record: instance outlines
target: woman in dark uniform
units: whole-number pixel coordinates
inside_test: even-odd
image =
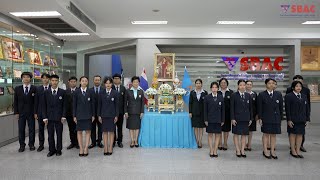
[[[119,112],[119,106],[118,93],[116,90],[112,90],[113,79],[110,77],[106,77],[104,80],[105,90],[101,91],[99,95],[98,101],[98,106],[97,115],[102,126],[104,145],[104,155],[112,155],[113,151],[114,132],[115,126],[116,121],[117,123]]]
[[[302,142],[303,136],[305,133],[305,127],[310,120],[310,114],[307,96],[301,92],[303,86],[301,82],[299,81],[294,81],[291,87],[293,91],[285,96],[285,105],[287,121],[287,131],[289,135],[289,140],[291,149],[290,153],[293,157],[298,158],[304,158],[300,153],[300,149]]]
[[[218,156],[217,152],[221,135],[222,127],[221,127],[224,123],[225,112],[224,111],[224,100],[221,94],[218,94],[218,92],[219,86],[217,82],[212,82],[210,86],[212,93],[211,93],[204,98],[204,115],[205,125],[207,126],[206,131],[208,134],[208,141],[210,148],[210,154],[209,152],[210,157],[218,157]],[[213,139],[213,134],[215,134],[215,137],[214,148],[212,144]]]
[[[276,138],[276,134],[281,134],[281,121],[283,114],[283,100],[282,95],[279,91],[274,91],[275,84],[275,80],[271,78],[267,78],[265,82],[267,90],[259,93],[258,98],[258,110],[257,108],[259,122],[261,126],[261,131],[263,134],[262,141],[263,147],[263,155],[268,159],[278,159],[275,153]],[[271,152],[268,151],[268,143],[271,147]]]
[[[249,126],[251,125],[252,121],[252,103],[250,94],[245,92],[246,85],[245,80],[239,80],[237,84],[238,84],[238,91],[231,95],[230,112],[232,127],[232,132],[234,135],[233,139],[236,149],[236,153],[237,157],[246,157],[245,151],[244,151],[246,144],[246,139],[249,134]],[[239,143],[239,135],[241,135],[241,143]]]
[[[144,94],[143,90],[139,88],[140,79],[136,76],[135,76],[131,78],[132,86],[129,90],[128,88],[125,98],[125,103],[124,108],[125,112],[125,116],[127,120],[127,126],[125,126],[129,129],[131,138],[131,142],[130,146],[131,148],[135,147],[139,147],[138,142],[138,138],[139,132],[141,125],[141,120],[143,116],[144,112]]]
[[[80,78],[80,88],[77,89],[74,94],[73,103],[73,114],[74,120],[76,123],[77,137],[80,150],[79,156],[88,156],[88,148],[90,140],[91,132],[91,126],[92,122],[94,119],[94,113],[93,115],[94,109],[93,94],[91,93],[87,87],[88,83],[88,78],[84,76]],[[83,143],[82,132],[84,131],[86,132],[85,139],[85,147],[83,147]]]
[[[246,83],[246,92],[250,94],[252,102],[252,107],[253,119],[251,124],[249,128],[249,132],[248,141],[246,145],[245,151],[251,151],[252,149],[252,140],[253,132],[256,131],[256,122],[258,117],[257,116],[257,93],[253,91],[252,92],[253,82],[251,80],[247,80]]]
[[[197,79],[195,82],[196,89],[192,91],[191,91],[189,99],[189,115],[192,121],[192,126],[194,129],[194,131],[196,139],[198,146],[198,148],[202,148],[202,144],[203,128],[205,127],[203,109],[203,101],[204,97],[208,94],[207,91],[203,90],[202,87],[202,81],[201,79]]]
[[[233,93],[233,91],[228,88],[229,83],[227,79],[225,78],[221,78],[219,81],[220,91],[217,92],[222,95],[224,97],[225,107],[225,121],[223,126],[222,127],[222,135],[220,139],[219,148],[219,150],[227,150],[228,148],[228,142],[229,132],[231,131],[231,127],[230,110],[230,100],[231,96]],[[224,141],[224,143],[222,140],[222,136]],[[223,147],[222,144],[222,142],[223,143]]]

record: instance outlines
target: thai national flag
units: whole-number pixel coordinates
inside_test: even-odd
[[[143,68],[140,78],[140,84],[141,90],[142,88],[145,92],[149,87],[148,86],[148,82],[146,74],[145,68]],[[145,104],[149,103],[148,102],[147,97],[146,99],[146,94],[145,97]]]
[[[192,86],[192,82],[187,70],[187,69],[185,66],[184,73],[184,74],[182,82],[182,88],[186,90],[187,92],[183,97],[184,102],[188,105],[189,105],[189,101],[190,93],[191,92],[193,87]]]

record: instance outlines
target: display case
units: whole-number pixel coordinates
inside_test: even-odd
[[[22,72],[27,71],[32,72],[34,76],[32,80],[32,84],[37,86],[41,85],[41,74],[45,73],[54,74],[58,74],[61,78],[61,80],[69,77],[63,77],[75,75],[75,71],[71,71],[68,65],[69,69],[63,68],[63,47],[60,46],[21,29],[16,28],[0,22],[0,94],[0,116],[8,115],[13,113],[13,96],[15,87],[22,84],[21,75]],[[65,88],[65,84],[61,81],[59,85],[63,88]],[[74,72],[71,75],[70,72]]]

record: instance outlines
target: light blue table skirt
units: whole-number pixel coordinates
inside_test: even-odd
[[[197,148],[196,142],[193,129],[191,125],[191,120],[187,112],[180,112],[173,114],[160,114],[157,112],[152,112],[144,111],[146,112],[143,117],[141,124],[141,129],[139,137],[139,142],[140,146],[144,147],[155,148]]]

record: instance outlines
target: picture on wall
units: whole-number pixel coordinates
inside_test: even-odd
[[[50,60],[50,64],[49,62],[50,66],[57,67],[58,67],[57,60],[56,59],[51,57]]]
[[[15,69],[13,70],[14,78],[21,78],[22,72],[21,70]]]
[[[316,70],[320,70],[320,59],[319,55],[320,47],[314,46],[305,46],[301,48],[301,70],[311,71]]]
[[[50,57],[46,55],[43,61],[43,65],[46,66],[50,66]]]
[[[3,49],[1,43],[0,45],[0,59],[4,59],[3,53]],[[1,41],[1,37],[0,35],[0,39]]]
[[[31,69],[33,73],[34,78],[37,79],[41,79],[41,75],[40,68],[35,68],[31,67]]]
[[[43,65],[41,57],[39,52],[35,50],[31,49],[27,49],[29,50],[27,51],[30,59],[30,64],[39,65],[43,66],[41,65]]]
[[[1,65],[0,68],[0,77],[3,77],[3,71]]]
[[[173,53],[156,53],[155,56],[155,61],[154,70],[155,74],[157,77],[158,81],[173,81],[175,72],[175,54]]]
[[[4,87],[0,87],[0,95],[4,95]]]
[[[17,62],[24,62],[23,55],[23,47],[21,42],[9,38],[3,37],[1,38],[1,42],[3,50],[3,55],[5,59],[11,60]]]

